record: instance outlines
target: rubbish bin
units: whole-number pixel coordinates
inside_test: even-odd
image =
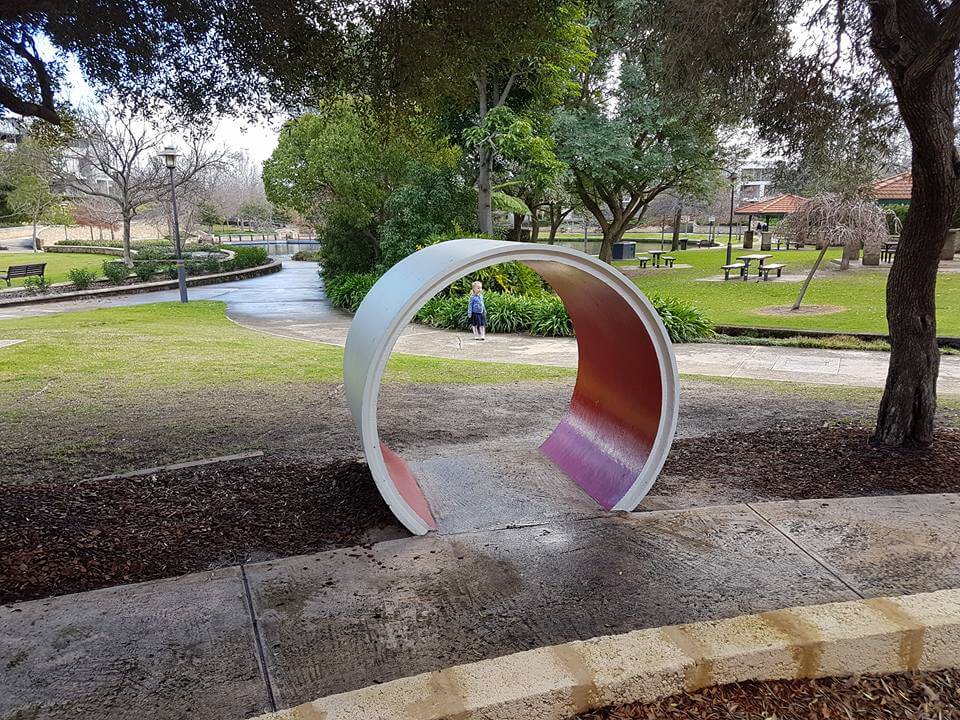
[[[743,249],[752,249],[754,244],[754,230],[745,230],[742,237],[743,243]]]
[[[613,260],[628,260],[636,258],[636,242],[619,242],[613,244],[612,251]]]
[[[761,251],[770,251],[772,248],[772,232],[768,231],[763,231],[761,234]]]
[[[687,238],[681,238],[680,241],[680,250],[687,250],[688,240]]]

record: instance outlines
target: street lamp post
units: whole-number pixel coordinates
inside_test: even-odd
[[[734,211],[734,201],[736,182],[738,178],[737,174],[734,172],[730,172],[729,176],[729,180],[731,184],[730,205],[730,210],[728,230],[728,241],[726,251],[726,264],[730,266],[732,255],[732,230]]]
[[[169,174],[173,223],[173,233],[175,246],[177,275],[181,303],[187,303],[188,299],[187,295],[186,276],[179,231],[178,216],[175,193],[174,171],[178,154],[175,148],[167,145],[160,153],[168,170]]]

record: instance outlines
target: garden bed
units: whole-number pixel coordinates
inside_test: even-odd
[[[171,576],[276,557],[317,552],[405,534],[381,498],[365,465],[352,459],[320,463],[269,458],[200,467],[141,476],[64,484],[0,485],[0,603],[8,603]]]
[[[808,680],[751,681],[707,688],[699,691],[671,696],[652,703],[634,703],[579,715],[575,720],[826,720],[954,720],[960,717],[960,670],[950,670],[852,678],[828,678]]]

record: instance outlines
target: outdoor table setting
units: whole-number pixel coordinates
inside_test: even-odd
[[[660,266],[660,256],[667,252],[664,250],[649,250],[648,253],[653,259],[654,267],[659,268]]]
[[[882,241],[881,258],[881,262],[887,261],[892,262],[898,247],[899,240],[889,240],[885,241]]]
[[[745,268],[745,273],[749,274],[750,263],[755,260],[758,261],[758,266],[762,267],[764,262],[774,256],[771,254],[750,254],[746,255],[742,255],[737,257],[738,260],[743,261]]]

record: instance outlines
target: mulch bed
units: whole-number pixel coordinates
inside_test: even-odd
[[[354,460],[325,464],[269,458],[254,461],[215,465],[139,477],[67,484],[0,485],[0,604],[178,575],[255,560],[314,552],[364,543],[368,532],[386,529],[386,536],[403,534],[378,492],[365,464]]]
[[[853,678],[834,678],[740,683],[708,688],[697,692],[672,696],[653,703],[620,706],[578,716],[578,720],[902,720],[951,720],[960,718],[960,670]]]
[[[875,448],[869,445],[870,428],[813,428],[807,427],[747,433],[726,433],[676,441],[654,490],[657,494],[669,495],[671,490],[680,491],[697,481],[719,481],[756,490],[759,496],[798,499],[960,491],[960,430],[939,430],[934,445],[927,450],[903,451]]]

